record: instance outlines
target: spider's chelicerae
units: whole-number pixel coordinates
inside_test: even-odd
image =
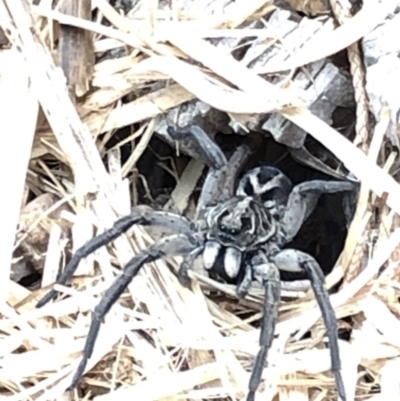
[[[70,388],[76,387],[82,376],[88,360],[91,356],[100,327],[104,317],[142,267],[146,264],[168,255],[185,255],[177,276],[185,287],[191,287],[188,271],[197,257],[202,254],[204,266],[207,270],[212,270],[224,279],[237,282],[237,296],[245,296],[254,280],[258,281],[265,289],[264,313],[261,324],[260,349],[256,357],[249,384],[248,401],[254,400],[256,391],[260,383],[264,365],[273,340],[280,299],[280,270],[294,272],[307,271],[327,330],[331,357],[331,365],[340,399],[347,400],[342,378],[338,344],[337,321],[324,284],[324,275],[316,260],[311,256],[298,250],[281,248],[294,238],[301,226],[314,209],[320,194],[342,192],[349,194],[356,188],[352,182],[313,180],[293,186],[288,177],[275,167],[263,166],[247,172],[240,180],[235,194],[231,194],[232,180],[223,180],[225,188],[219,188],[219,199],[205,202],[201,217],[196,221],[191,221],[179,215],[142,206],[134,207],[131,214],[118,220],[112,228],[93,238],[75,253],[58,280],[58,284],[66,284],[82,259],[114,240],[135,225],[156,226],[173,233],[133,257],[124,268],[124,273],[117,277],[94,310],[92,321],[80,364],[73,378]],[[41,307],[56,296],[57,292],[52,290],[39,301],[37,306]],[[234,154],[221,171],[237,170]]]

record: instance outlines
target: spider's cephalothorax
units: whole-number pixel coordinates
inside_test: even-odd
[[[206,214],[207,230],[205,248],[203,254],[204,264],[205,268],[209,270],[214,267],[219,254],[223,251],[223,266],[225,274],[230,278],[236,278],[242,265],[242,255],[254,250],[261,244],[265,243],[273,238],[278,231],[277,221],[275,217],[269,213],[268,209],[261,203],[252,197],[248,196],[237,196],[211,208]]]
[[[72,381],[71,388],[77,386],[83,374],[88,360],[92,354],[97,335],[104,317],[144,264],[170,254],[182,254],[184,258],[177,277],[184,286],[191,286],[188,271],[197,257],[202,254],[206,269],[222,272],[222,276],[232,279],[238,278],[237,293],[241,296],[245,295],[254,280],[260,281],[265,290],[264,314],[261,323],[260,349],[256,358],[249,385],[248,401],[253,400],[261,379],[264,363],[273,340],[280,298],[280,281],[279,270],[307,272],[325,323],[331,354],[331,363],[339,395],[342,400],[346,399],[341,372],[337,332],[337,323],[324,282],[324,276],[316,260],[306,253],[293,249],[281,249],[293,239],[304,221],[314,209],[320,194],[342,192],[349,195],[354,193],[355,187],[352,182],[314,180],[294,186],[282,172],[272,167],[259,167],[245,174],[239,183],[236,193],[232,193],[232,180],[228,175],[237,174],[241,166],[239,154],[243,149],[238,149],[225,166],[211,172],[212,179],[218,191],[212,191],[208,180],[205,199],[199,201],[204,211],[204,217],[195,222],[178,215],[141,206],[135,207],[130,215],[119,219],[112,228],[95,237],[75,253],[58,280],[58,284],[66,284],[77,268],[80,260],[129,230],[135,224],[157,226],[175,234],[166,237],[134,256],[124,268],[124,274],[119,275],[94,310],[92,323],[83,353],[83,357]],[[40,308],[58,295],[54,289],[37,303]],[[215,199],[214,193],[224,194]]]

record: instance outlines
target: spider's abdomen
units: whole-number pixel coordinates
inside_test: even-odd
[[[239,196],[250,196],[262,203],[269,211],[273,215],[278,218],[282,218],[289,196],[293,188],[293,185],[290,179],[278,169],[271,166],[262,166],[253,169],[246,173],[241,179],[238,186],[236,194]]]

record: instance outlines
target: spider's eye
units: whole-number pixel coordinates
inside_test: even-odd
[[[219,230],[224,233],[229,234],[233,236],[235,236],[239,234],[241,230],[233,228],[229,228],[227,227],[223,224],[222,223],[219,227]]]

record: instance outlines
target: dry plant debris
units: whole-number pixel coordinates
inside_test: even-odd
[[[82,264],[71,288],[59,288],[68,296],[39,311],[33,307],[43,291],[24,287],[11,280],[14,250],[33,232],[34,238],[25,243],[42,271],[42,286],[47,288],[56,278],[58,266],[65,264],[65,258],[93,235],[93,225],[98,231],[111,226],[118,216],[128,213],[137,196],[129,184],[145,180],[136,166],[155,132],[174,143],[166,134],[167,125],[183,126],[199,118],[213,137],[223,123],[242,133],[267,127],[277,140],[289,132],[288,147],[302,159],[306,132],[330,151],[345,169],[362,182],[359,203],[341,258],[326,280],[330,288],[345,278],[331,299],[341,326],[350,336],[340,344],[348,400],[399,399],[400,331],[399,283],[400,198],[398,151],[399,69],[399,0],[366,1],[360,10],[337,13],[338,25],[326,2],[286,1],[286,10],[280,9],[280,2],[236,0],[192,1],[92,1],[94,20],[65,14],[48,1],[0,0],[0,24],[11,44],[0,51],[0,93],[4,141],[0,164],[3,191],[1,213],[0,381],[2,398],[12,401],[61,399],[78,363],[94,304],[132,254],[152,243],[157,235],[135,226],[130,236],[116,240],[113,249],[103,249]],[[251,323],[260,317],[262,298],[257,288],[241,303],[234,302],[232,288],[195,273],[197,280],[192,292],[181,287],[167,265],[177,269],[180,260],[167,260],[143,270],[105,320],[79,394],[70,395],[98,401],[134,398],[143,400],[208,399],[242,399],[247,389],[250,367],[258,348],[258,331]],[[307,289],[299,290],[293,300],[282,304],[276,339],[263,378],[267,379],[258,399],[335,399],[334,382],[329,372],[330,361],[314,299]],[[79,75],[80,95],[90,86],[87,96],[71,100],[63,71],[56,66],[51,53],[57,24],[68,26],[93,41],[97,60],[91,77],[91,47],[76,49],[86,60]],[[354,144],[330,125],[335,100],[351,93],[350,80],[334,67],[330,57],[347,48],[351,59],[357,117],[357,138]],[[193,160],[183,167],[160,157],[161,165],[177,180],[171,198],[179,211],[191,214],[195,207],[191,196],[205,166],[202,160]],[[131,126],[130,135],[109,149],[105,146],[119,128]],[[319,116],[317,92],[328,96],[332,108]],[[126,162],[121,158],[122,146],[128,142],[136,145]],[[315,85],[316,92],[300,84],[299,71]],[[313,17],[291,20],[293,8]],[[374,124],[365,124],[366,106],[374,116]],[[348,2],[330,0],[333,6],[349,7]],[[213,299],[205,295],[217,291],[227,296]],[[193,156],[189,143],[179,150]],[[240,61],[231,54],[245,48]],[[272,13],[278,24],[267,24]],[[102,162],[106,155],[108,172]],[[33,219],[26,211],[35,210]]]

